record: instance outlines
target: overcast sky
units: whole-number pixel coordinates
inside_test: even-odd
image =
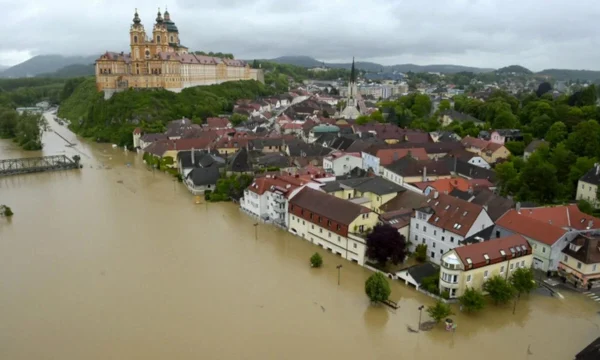
[[[39,54],[90,55],[107,51],[128,51],[128,32],[136,6],[147,32],[151,32],[158,8],[167,5],[172,19],[179,28],[181,42],[192,50],[229,52],[242,59],[269,58],[285,55],[308,55],[320,60],[349,62],[353,56],[362,61],[373,61],[388,65],[404,63],[429,64],[456,64],[483,67],[500,67],[517,63],[536,71],[546,68],[600,69],[600,0],[314,0],[178,0],[152,5],[146,0],[0,0],[3,16],[0,29],[4,35],[0,43],[0,65],[12,65]]]

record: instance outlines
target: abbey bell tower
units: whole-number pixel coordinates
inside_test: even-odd
[[[142,59],[143,47],[146,42],[146,35],[145,30],[142,24],[136,8],[134,16],[133,21],[130,30],[130,40],[131,54],[132,60],[137,61]]]

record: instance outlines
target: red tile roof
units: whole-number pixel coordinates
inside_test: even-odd
[[[471,259],[472,268],[478,268],[508,260],[521,257],[532,253],[531,247],[526,239],[518,234],[486,241],[474,244],[466,245],[455,248],[454,250],[462,262],[466,271],[470,270],[467,259]],[[485,254],[489,259],[489,264],[484,256]],[[502,255],[502,250],[506,256]]]
[[[293,177],[295,176],[277,175],[268,175],[256,178],[254,182],[248,187],[248,190],[257,194],[261,195],[268,190],[274,190],[276,189],[285,194],[288,195],[295,189],[310,182],[303,179]]]
[[[496,221],[496,225],[500,226],[506,229],[544,243],[548,245],[552,245],[566,233],[568,232],[557,225],[551,224],[547,221],[543,221],[524,215],[522,209],[520,215],[515,209],[511,209]]]
[[[529,208],[521,208],[520,212],[523,216],[527,216],[537,220],[544,221],[556,226],[564,228],[570,228],[580,230],[586,230],[590,224],[590,220],[593,228],[600,228],[600,219],[584,213],[579,210],[577,204],[571,204],[569,205],[551,206],[547,207]]]
[[[138,127],[134,129],[133,134],[137,135],[141,134],[142,131],[141,128]]]
[[[229,119],[225,118],[216,118],[212,117],[214,118],[207,118],[206,122],[209,128],[227,128],[230,124],[230,123]]]
[[[429,158],[424,148],[414,148],[392,149],[387,148],[385,149],[379,149],[374,155],[380,159],[380,165],[385,166],[390,164],[406,156],[410,153],[411,157],[417,160],[428,160]]]
[[[290,210],[296,206],[327,218],[344,225],[349,226],[360,214],[370,213],[372,210],[347,200],[335,197],[324,192],[307,187],[305,187],[290,200]]]
[[[428,196],[428,200],[423,205],[423,207],[430,207],[435,213],[429,218],[428,223],[464,237],[466,236],[480,214],[484,210],[482,206],[459,199],[449,195],[439,193],[437,199],[434,192]]]

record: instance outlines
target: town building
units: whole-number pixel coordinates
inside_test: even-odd
[[[198,55],[188,52],[188,48],[181,44],[179,31],[175,23],[171,20],[169,12],[165,10],[164,19],[159,9],[152,32],[149,38],[136,10],[130,30],[130,53],[124,53],[106,52],[96,60],[96,83],[98,91],[104,91],[105,97],[110,97],[113,93],[131,88],[163,88],[171,91],[178,92],[185,88],[194,86],[216,84],[228,81],[245,80],[251,80],[264,81],[262,70],[258,69],[251,69],[246,62],[239,60]]]
[[[468,245],[457,247],[444,254],[441,258],[441,264],[439,284],[440,292],[448,292],[450,298],[456,298],[462,296],[467,288],[482,290],[483,284],[492,277],[497,275],[508,279],[515,270],[521,268],[530,268],[532,263],[532,249],[529,243],[523,236],[517,234],[510,236]]]
[[[295,234],[340,256],[345,259],[364,265],[365,259],[366,243],[365,234],[377,224],[378,220],[377,214],[365,207],[347,200],[342,199],[308,187],[305,187],[289,200],[289,231]]]
[[[256,178],[252,184],[244,191],[244,195],[240,200],[240,208],[247,213],[264,221],[268,221],[281,226],[287,229],[289,222],[288,201],[301,189],[305,186],[309,186],[318,189],[320,184],[312,181],[311,176],[269,175],[262,177]]]
[[[324,184],[320,189],[339,198],[346,199],[356,202],[362,203],[363,206],[368,207],[376,213],[382,213],[381,207],[401,193],[407,191],[403,187],[377,176],[373,177],[365,177],[346,179],[334,181],[330,181]]]
[[[524,138],[520,130],[516,129],[497,129],[490,134],[490,141],[499,144],[504,144],[510,141],[523,141]]]
[[[440,115],[440,120],[443,126],[447,126],[455,122],[462,123],[471,122],[477,126],[482,126],[486,123],[470,115],[457,111],[453,109],[443,111]]]
[[[213,167],[201,168],[193,168],[187,175],[184,179],[184,182],[186,186],[193,195],[198,195],[203,193],[208,190],[214,190],[216,186],[217,181],[220,177],[220,172],[218,167],[212,166]]]
[[[597,195],[598,193],[598,186],[600,183],[600,163],[596,163],[593,168],[589,170],[586,174],[579,179],[577,187],[576,200],[585,200],[591,203],[596,208],[600,207],[600,202]]]
[[[528,160],[531,155],[542,146],[549,146],[548,142],[544,140],[534,140],[525,148],[523,156],[525,160]]]
[[[488,164],[492,164],[496,163],[499,159],[507,159],[510,155],[510,151],[503,145],[504,143],[499,141],[497,142],[484,140],[479,138],[475,138],[467,136],[461,140],[461,142],[466,150],[474,153],[482,157]]]
[[[402,186],[413,183],[420,182],[434,181],[440,179],[451,179],[451,173],[446,164],[442,161],[428,160],[415,160],[414,158],[407,156],[383,168],[383,177],[393,182]]]
[[[591,285],[600,279],[600,234],[595,232],[589,233],[581,233],[570,242],[562,251],[562,256],[559,261],[558,268],[559,273],[577,286],[586,286]]]
[[[439,265],[442,255],[458,246],[462,245],[464,239],[494,224],[483,207],[445,194],[435,193],[430,195],[425,203],[415,209],[410,226],[410,251],[414,251],[417,245],[422,244],[427,245],[428,257],[430,261]]]
[[[379,175],[384,174],[384,167],[388,166],[397,161],[407,156],[417,160],[425,160],[430,159],[424,148],[381,148],[378,146],[372,146],[363,151],[361,156],[363,160],[362,167],[365,170],[370,170]]]
[[[336,176],[340,176],[348,174],[351,170],[357,167],[362,168],[362,159],[360,153],[348,153],[340,151],[336,151],[328,155],[323,158],[323,167],[325,170],[329,170],[333,172]]]

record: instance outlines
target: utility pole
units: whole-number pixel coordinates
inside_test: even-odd
[[[253,225],[255,229],[255,240],[257,240],[257,235],[258,223],[254,223]]]
[[[340,274],[342,266],[341,264],[337,266],[336,267],[338,271],[338,287],[340,284]]]

